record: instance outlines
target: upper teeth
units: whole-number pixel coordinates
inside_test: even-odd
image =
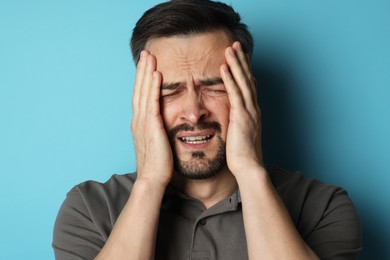
[[[182,137],[180,138],[184,141],[197,141],[204,140],[210,138],[211,135],[205,135],[203,136],[192,136]]]

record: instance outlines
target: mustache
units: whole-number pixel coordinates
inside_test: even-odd
[[[211,121],[213,122],[202,122],[195,125],[183,124],[178,125],[174,127],[168,131],[168,136],[171,141],[175,139],[175,137],[179,131],[194,131],[195,129],[199,130],[212,129],[216,131],[217,132],[221,133],[221,124],[215,121]]]

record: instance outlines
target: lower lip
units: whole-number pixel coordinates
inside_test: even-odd
[[[179,140],[179,143],[183,145],[186,148],[192,150],[198,150],[205,149],[210,143],[213,140],[214,136],[213,136],[205,142],[199,143],[188,143],[181,140]]]

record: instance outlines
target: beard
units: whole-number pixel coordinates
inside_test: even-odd
[[[175,127],[170,130],[168,134],[172,149],[174,162],[174,169],[177,174],[187,179],[202,180],[212,178],[218,174],[226,165],[226,145],[220,136],[213,136],[217,139],[218,145],[217,152],[215,156],[211,158],[207,158],[203,151],[196,151],[192,152],[190,160],[185,161],[180,159],[175,148],[175,142],[177,133],[182,130],[185,131],[192,131],[196,129],[203,130],[208,129],[212,129],[216,130],[216,133],[221,133],[221,125],[217,122],[205,122],[203,123],[199,123],[196,127],[186,124],[182,124]]]

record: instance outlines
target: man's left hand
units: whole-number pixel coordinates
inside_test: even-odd
[[[257,101],[256,81],[252,74],[249,58],[243,51],[240,42],[235,42],[232,46],[228,47],[225,52],[227,64],[221,65],[220,72],[226,88],[231,106],[230,113],[229,124],[226,143],[227,163],[230,170],[236,177],[240,172],[244,172],[249,167],[258,167],[263,165],[261,142],[261,113]]]

